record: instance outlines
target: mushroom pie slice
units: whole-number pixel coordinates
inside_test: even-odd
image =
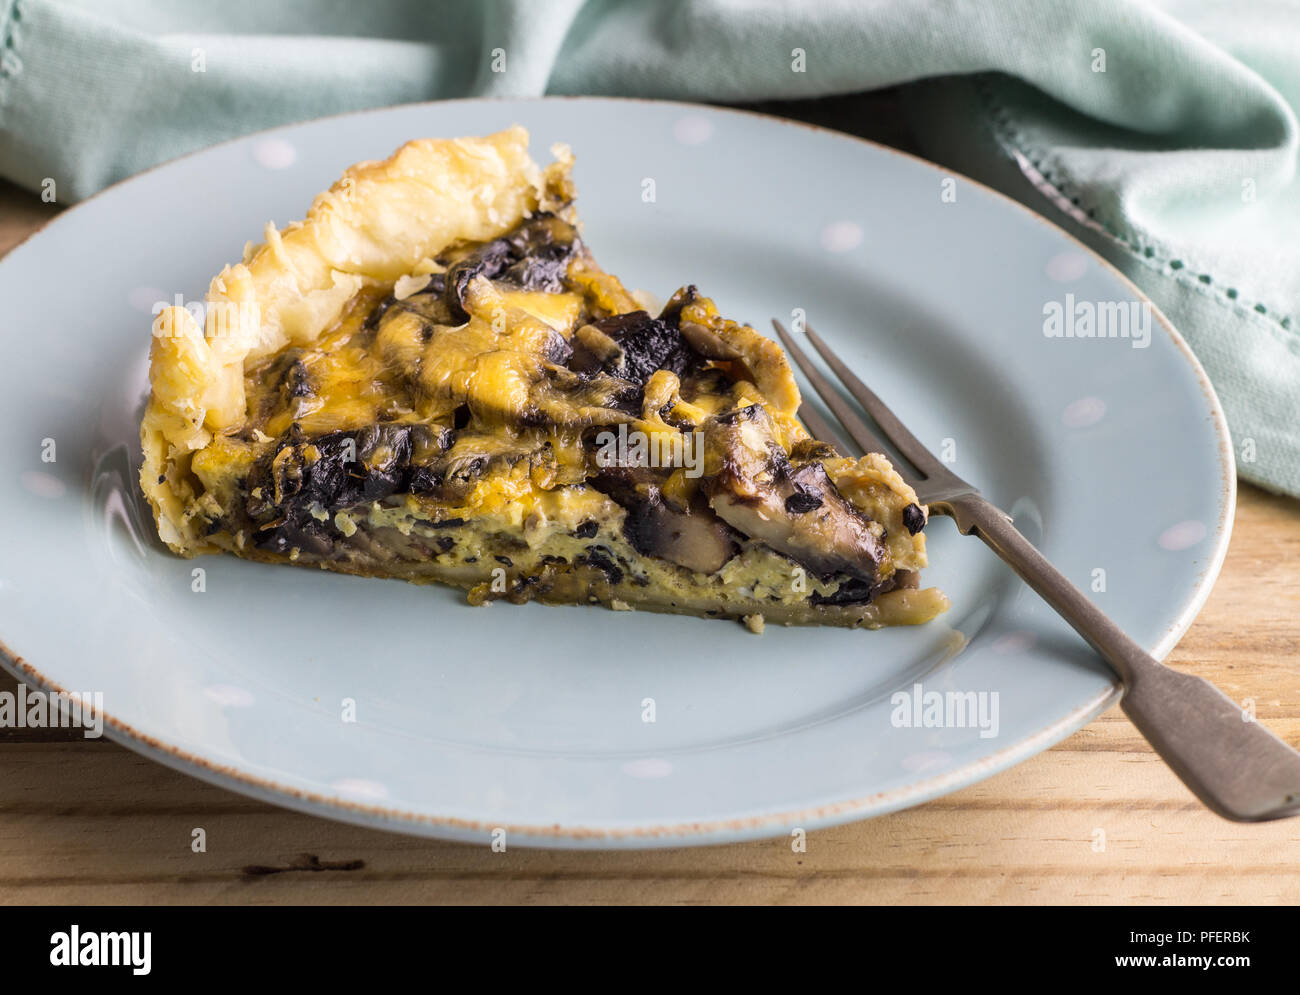
[[[883,456],[846,459],[810,437],[795,416],[801,398],[783,349],[751,328],[720,317],[712,301],[687,285],[655,314],[594,262],[578,233],[566,148],[543,170],[528,157],[526,131],[516,128],[483,138],[411,141],[386,161],[359,163],[314,202],[305,221],[276,229],[213,280],[204,308],[168,308],[154,322],[149,400],[142,427],[144,488],[165,544],[183,556],[226,551],[249,559],[463,587],[474,605],[497,599],[637,608],[743,620],[757,631],[765,622],[862,626],[926,622],[948,606],[940,591],[918,587],[927,511]]]

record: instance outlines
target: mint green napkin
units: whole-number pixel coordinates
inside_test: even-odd
[[[1243,477],[1300,496],[1300,184],[1296,182],[1297,127],[1294,109],[1300,97],[1300,6],[1275,0],[1211,3],[1192,0],[898,0],[894,2],[731,0],[644,3],[627,0],[402,0],[349,4],[254,0],[0,0],[0,175],[71,202],[155,163],[245,132],[344,110],[447,97],[592,93],[723,101],[808,97],[927,80],[906,90],[911,126],[928,155],[1016,196],[1098,249],[1142,287],[1173,320],[1204,364],[1226,408]]]

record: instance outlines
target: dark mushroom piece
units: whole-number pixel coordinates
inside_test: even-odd
[[[773,437],[771,422],[762,408],[756,405],[707,420],[704,428],[706,444],[713,453],[708,465],[720,468],[704,482],[704,490],[715,513],[738,531],[792,558],[819,577],[844,574],[867,581],[875,581],[885,552],[880,529],[842,497],[819,462],[792,465]]]
[[[630,543],[643,555],[658,557],[704,574],[715,574],[735,555],[739,548],[727,526],[706,508],[676,511],[660,500],[648,500],[629,509],[624,531]]]
[[[606,469],[588,481],[626,510],[623,532],[628,541],[641,555],[656,557],[704,574],[716,574],[740,549],[731,529],[704,504],[686,508],[675,508],[662,498],[654,475],[642,469],[617,467]]]

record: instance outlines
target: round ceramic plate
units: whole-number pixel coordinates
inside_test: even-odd
[[[1008,511],[1051,559],[1147,649],[1167,653],[1205,598],[1225,551],[1234,498],[1231,452],[1221,412],[1200,368],[1174,330],[1114,270],[1058,230],[999,195],[912,158],[843,135],[744,113],[667,103],[564,99],[444,102],[337,117],[247,137],[146,172],[63,214],[0,263],[8,384],[0,400],[0,497],[6,539],[0,566],[0,629],[9,667],[31,686],[102,693],[108,734],[141,753],[237,791],[322,815],[432,836],[486,842],[502,829],[511,845],[627,847],[717,842],[789,833],[911,806],[982,778],[1056,743],[1118,699],[1115,680],[1076,636],[982,546],[937,517],[931,524],[928,581],[950,594],[952,611],[924,627],[878,631],[771,627],[760,637],[734,623],[589,608],[467,606],[461,592],[213,557],[184,561],[162,549],[135,484],[152,306],[158,301],[200,301],[210,278],[271,220],[289,223],[354,160],[381,158],[412,137],[482,134],[519,122],[530,129],[537,158],[558,140],[572,145],[586,239],[603,266],[660,298],[693,281],[729,315],[763,329],[800,311],[936,453]],[[1089,319],[1109,337],[1080,337]]]

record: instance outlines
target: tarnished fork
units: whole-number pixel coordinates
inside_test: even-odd
[[[1125,688],[1121,706],[1157,752],[1192,791],[1211,809],[1232,821],[1262,821],[1300,815],[1300,755],[1207,681],[1163,666],[1131,639],[1040,553],[1014,526],[1010,518],[931,454],[876,395],[848,369],[811,327],[805,327],[805,336],[887,440],[912,467],[894,465],[932,512],[952,517],[962,535],[977,535],[1095,649],[1120,677]],[[783,344],[840,423],[844,431],[863,451],[889,454],[881,439],[776,319],[772,322]],[[798,413],[817,439],[833,443],[838,434],[806,402]]]

